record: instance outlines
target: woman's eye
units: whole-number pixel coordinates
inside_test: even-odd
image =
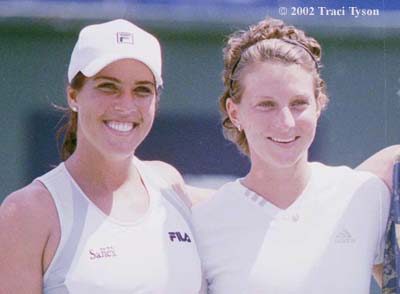
[[[292,102],[292,106],[297,107],[301,107],[306,106],[310,103],[306,100],[294,100],[296,101]]]
[[[270,101],[264,101],[262,102],[261,102],[257,105],[264,108],[271,108],[275,106],[275,103]]]
[[[118,90],[118,88],[115,84],[111,83],[104,83],[97,85],[97,87],[96,88],[104,92],[114,92]]]
[[[148,87],[141,86],[134,89],[135,94],[136,94],[140,96],[148,96],[153,94],[153,90],[152,89]]]

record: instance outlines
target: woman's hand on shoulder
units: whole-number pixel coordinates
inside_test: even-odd
[[[179,171],[176,168],[169,164],[161,161],[149,161],[148,163],[159,173],[182,199],[186,204],[190,207],[199,203],[209,198],[209,197],[216,191],[212,189],[196,187],[188,185],[185,183],[183,178]]]
[[[394,145],[385,148],[381,150],[374,154],[363,162],[356,168],[357,170],[368,171],[376,175],[380,178],[385,182],[387,186],[391,188],[392,184],[392,176],[393,166],[397,157],[400,155],[400,145]]]
[[[24,293],[42,293],[42,287],[43,265],[42,261],[46,244],[49,237],[50,231],[49,205],[51,205],[51,200],[47,190],[39,182],[35,182],[19,190],[14,192],[5,198],[0,207],[0,242],[1,246],[0,271],[0,293],[11,293],[15,294]]]

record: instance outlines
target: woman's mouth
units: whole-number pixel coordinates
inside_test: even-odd
[[[276,143],[287,144],[291,143],[295,141],[300,137],[298,136],[293,136],[295,137],[285,138],[280,138],[268,137],[268,139]]]
[[[138,124],[133,122],[128,122],[110,121],[105,121],[106,126],[113,130],[120,132],[124,132],[125,133],[129,132],[139,125]]]

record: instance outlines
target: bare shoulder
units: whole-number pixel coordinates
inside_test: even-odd
[[[39,181],[35,181],[30,184],[14,192],[7,196],[0,207],[19,207],[27,209],[36,209],[42,207],[42,204],[46,205],[46,203],[51,204],[51,197],[49,192]],[[45,201],[45,204],[40,202]]]
[[[165,162],[161,161],[145,161],[146,164],[158,174],[162,176],[167,183],[172,185],[176,184],[183,185],[184,183],[183,177],[177,169],[171,165]]]
[[[359,165],[356,169],[359,170],[368,171],[375,174],[385,182],[388,187],[391,187],[392,177],[392,171],[393,165],[396,159],[400,154],[400,145],[394,145],[385,148],[381,150],[374,154]]]
[[[191,195],[192,203],[192,205],[196,205],[204,202],[212,198],[214,194],[216,191],[215,189],[199,187],[197,187],[186,185],[189,195]]]
[[[42,275],[45,269],[43,261],[46,255],[46,247],[57,219],[55,207],[52,202],[51,196],[45,187],[40,182],[34,182],[25,187],[8,195],[0,207],[0,243],[3,252],[7,252],[0,260],[0,293],[41,293],[42,287]]]
[[[147,164],[159,174],[167,181],[168,185],[172,186],[175,191],[181,196],[183,200],[191,206],[195,205],[206,200],[211,197],[215,190],[211,189],[197,187],[186,185],[182,176],[180,172],[176,168],[169,164],[165,162],[159,161],[146,161]]]
[[[8,228],[6,227],[3,229],[12,230],[18,229],[20,231],[32,229],[36,227],[40,228],[40,232],[34,232],[41,235],[45,228],[49,226],[49,215],[56,212],[49,191],[39,182],[35,181],[21,189],[14,192],[7,196],[0,206],[0,226],[5,226],[12,223],[13,225]]]

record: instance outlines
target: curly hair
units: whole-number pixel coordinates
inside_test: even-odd
[[[239,30],[230,35],[223,50],[224,68],[223,73],[224,93],[219,97],[220,110],[222,117],[223,132],[225,137],[235,143],[244,154],[249,155],[249,149],[247,140],[244,131],[239,129],[233,124],[228,115],[226,106],[226,102],[229,97],[235,103],[240,103],[243,90],[243,85],[241,85],[241,80],[245,68],[256,62],[274,61],[286,64],[298,64],[313,75],[315,87],[314,91],[316,99],[321,110],[325,109],[329,99],[327,95],[325,81],[320,77],[321,59],[321,47],[315,39],[306,35],[305,32],[290,25],[286,25],[283,21],[271,18],[267,18],[252,26],[246,31]]]

